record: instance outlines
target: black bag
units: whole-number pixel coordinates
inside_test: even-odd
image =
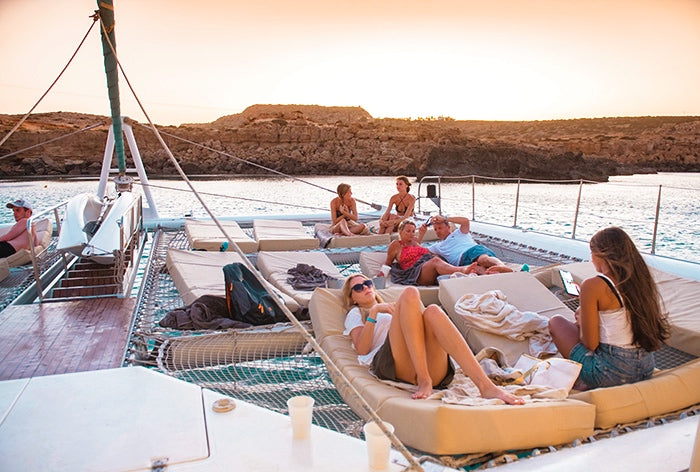
[[[242,263],[232,263],[223,267],[224,276],[226,287],[226,299],[230,317],[235,320],[246,322],[255,325],[265,325],[288,320],[285,314],[277,305],[272,297],[248,268]]]

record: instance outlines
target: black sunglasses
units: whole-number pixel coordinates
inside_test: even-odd
[[[373,281],[368,279],[361,283],[356,284],[352,286],[352,290],[359,293],[363,291],[365,287],[369,288],[373,287]]]

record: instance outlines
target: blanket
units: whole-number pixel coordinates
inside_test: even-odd
[[[295,290],[312,291],[318,287],[325,287],[326,281],[332,278],[319,269],[312,265],[300,263],[296,267],[290,268],[287,272],[291,277],[287,277],[287,281]]]
[[[326,248],[332,239],[334,237],[339,235],[333,234],[330,230],[330,225],[325,225],[317,224],[315,228],[315,237],[320,240],[320,245],[322,248]]]
[[[508,302],[503,292],[499,290],[492,290],[481,294],[467,294],[461,297],[455,304],[455,312],[464,318],[469,325],[487,332],[503,336],[513,340],[520,341],[529,340],[529,353],[536,358],[542,353],[556,353],[557,351],[548,329],[548,318],[531,311],[521,311]]]
[[[247,323],[235,320],[229,318],[229,313],[226,298],[209,295],[204,295],[196,299],[192,304],[181,308],[175,309],[166,314],[158,323],[162,327],[183,330],[216,329],[247,328],[253,325]]]

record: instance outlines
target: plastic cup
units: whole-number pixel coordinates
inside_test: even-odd
[[[370,468],[374,470],[383,470],[389,468],[389,461],[391,446],[390,440],[375,422],[369,422],[364,425],[364,431],[368,454],[369,464]],[[395,428],[389,423],[383,421],[383,425],[393,434]]]
[[[387,265],[382,265],[380,271],[381,274],[383,274],[383,276],[388,277],[390,274],[391,267]]]
[[[311,396],[296,396],[288,399],[287,404],[293,432],[293,438],[300,439],[308,438],[310,434],[312,419],[314,400]]]

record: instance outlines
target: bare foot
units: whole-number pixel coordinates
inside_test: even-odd
[[[432,385],[430,381],[418,384],[418,390],[411,395],[411,399],[426,399],[432,394],[433,390]]]
[[[481,391],[482,397],[487,398],[495,398],[500,399],[507,404],[514,405],[521,405],[525,403],[524,399],[509,393],[501,389],[494,385],[487,387],[484,391]]]

